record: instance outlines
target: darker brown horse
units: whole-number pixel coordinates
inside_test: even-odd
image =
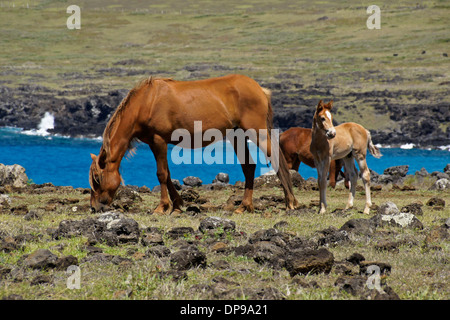
[[[314,158],[310,150],[312,131],[310,128],[292,127],[285,131],[280,136],[280,147],[286,159],[289,168],[298,171],[299,167],[302,162],[312,168],[315,168]],[[343,164],[341,160],[332,160],[330,164],[329,175],[329,183],[332,188],[335,188],[337,180]],[[348,180],[344,180],[347,187],[348,185]]]
[[[155,157],[157,166],[157,177],[161,186],[161,194],[160,203],[153,212],[157,214],[165,214],[175,210],[180,211],[183,202],[171,181],[167,158],[168,143],[175,144],[172,136],[175,130],[180,129],[193,136],[211,129],[219,130],[223,135],[230,129],[252,130],[257,133],[253,136],[254,141],[272,162],[279,162],[277,173],[284,191],[287,208],[292,209],[299,205],[294,196],[292,184],[286,162],[283,155],[276,146],[271,133],[273,115],[269,90],[264,89],[251,78],[240,75],[231,75],[223,77],[196,81],[176,81],[169,79],[148,79],[143,81],[129,92],[118,107],[105,128],[103,136],[103,143],[98,156],[91,154],[93,162],[90,168],[91,206],[96,212],[110,204],[121,182],[119,169],[122,158],[135,140],[139,140],[149,145]],[[245,178],[245,188],[243,200],[235,212],[253,211],[252,195],[256,164],[248,160],[250,154],[245,140],[245,159],[239,158]],[[201,132],[196,132],[197,128],[193,123],[201,120]],[[201,148],[216,141],[202,141]],[[235,151],[239,146],[234,145]]]

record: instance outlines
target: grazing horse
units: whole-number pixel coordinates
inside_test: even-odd
[[[312,136],[312,131],[310,128],[292,127],[280,134],[280,147],[288,164],[288,168],[298,171],[299,167],[302,162],[312,168],[315,168],[314,158],[310,151],[310,148]],[[342,161],[338,159],[330,161],[329,176],[329,183],[332,188],[335,188],[337,179],[343,165]]]
[[[310,150],[314,157],[314,161],[318,172],[318,182],[320,193],[320,206],[319,213],[325,213],[327,205],[326,200],[326,179],[330,161],[334,159],[343,159],[346,174],[350,182],[350,191],[346,209],[353,207],[353,201],[355,194],[358,175],[354,159],[358,162],[365,188],[366,200],[364,211],[365,214],[369,214],[371,205],[370,184],[370,172],[367,166],[366,160],[367,148],[374,157],[378,158],[382,156],[378,148],[373,145],[371,138],[370,132],[360,125],[355,123],[344,123],[335,127],[333,125],[331,111],[333,100],[326,104],[324,104],[321,99],[316,109],[313,120],[312,133],[312,138]]]
[[[160,203],[153,212],[157,214],[167,214],[173,211],[181,211],[182,201],[171,180],[167,157],[168,143],[176,144],[172,135],[175,130],[180,129],[192,136],[202,134],[209,129],[217,129],[223,134],[229,130],[240,128],[244,130],[252,129],[255,134],[245,138],[245,159],[236,151],[243,146],[233,144],[241,164],[245,179],[245,188],[243,200],[235,212],[253,211],[252,196],[256,164],[252,161],[247,161],[250,156],[247,144],[247,138],[252,139],[272,162],[279,162],[277,173],[284,191],[287,209],[297,208],[298,203],[294,196],[292,183],[284,156],[275,146],[276,138],[271,136],[273,113],[271,104],[270,91],[261,87],[251,78],[241,75],[229,75],[223,77],[194,81],[177,81],[170,79],[146,79],[132,89],[122,101],[109,121],[103,133],[103,142],[98,156],[91,154],[92,161],[89,177],[91,188],[91,208],[98,212],[111,203],[122,180],[119,171],[120,163],[126,152],[132,148],[133,141],[139,140],[149,145],[155,157],[157,166],[157,177],[161,187]],[[218,141],[202,141],[200,146],[189,145],[190,148],[205,146]],[[193,124],[201,120],[201,131]]]

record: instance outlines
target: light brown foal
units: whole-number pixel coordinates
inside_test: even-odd
[[[318,182],[320,193],[320,206],[319,213],[325,213],[327,206],[326,197],[327,175],[331,160],[340,159],[344,160],[345,173],[350,182],[350,189],[348,201],[345,209],[352,208],[355,194],[358,175],[354,160],[358,162],[359,168],[362,173],[362,179],[365,187],[366,201],[364,211],[368,215],[372,204],[370,190],[370,172],[366,162],[367,147],[374,157],[378,158],[382,156],[378,148],[373,145],[369,131],[359,124],[350,122],[334,127],[331,112],[333,101],[325,104],[321,100],[318,104],[313,120],[312,133],[312,138],[310,150],[314,157],[314,161],[318,172]]]

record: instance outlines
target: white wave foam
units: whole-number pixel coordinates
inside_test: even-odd
[[[42,118],[37,130],[35,129],[27,130],[22,132],[23,134],[30,135],[44,136],[48,136],[51,134],[47,131],[50,129],[54,129],[54,115],[48,112],[45,112],[44,117]]]
[[[402,149],[412,149],[416,146],[415,145],[414,143],[410,143],[402,145],[399,147]]]

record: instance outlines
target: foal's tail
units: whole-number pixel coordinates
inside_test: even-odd
[[[371,154],[376,158],[380,158],[382,155],[379,149],[374,145],[372,141],[370,132],[367,130],[366,130],[368,138],[368,148]]]
[[[271,149],[272,153],[271,156],[274,156],[278,158],[278,170],[276,170],[277,175],[280,181],[284,191],[285,195],[285,200],[287,209],[294,209],[298,206],[298,202],[295,198],[293,191],[293,186],[289,171],[287,162],[281,149],[279,144],[278,137],[272,137],[273,121],[273,111],[271,101],[271,91],[266,88],[262,88],[263,91],[267,98],[268,102],[268,109],[266,123],[268,134],[270,138],[271,144],[276,143],[279,147]],[[274,155],[274,152],[279,153]]]

